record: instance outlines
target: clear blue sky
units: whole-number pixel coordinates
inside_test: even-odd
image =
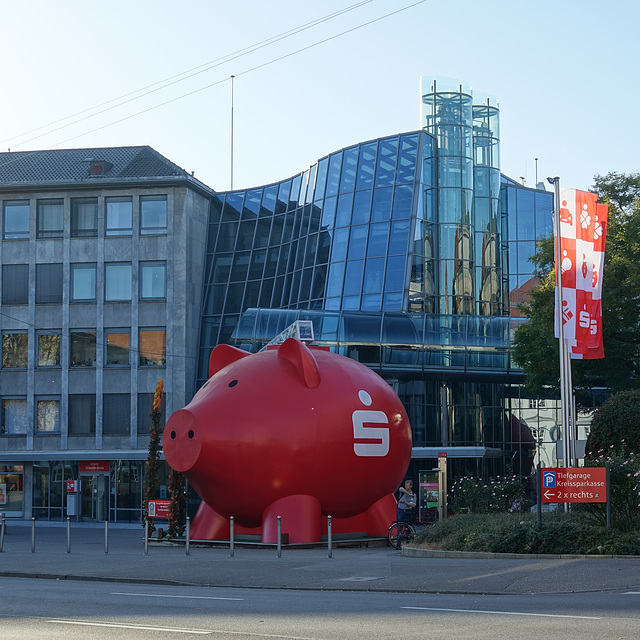
[[[20,150],[106,146],[149,145],[215,189],[230,188],[230,75],[234,76],[234,187],[241,188],[273,182],[297,173],[328,153],[357,142],[419,128],[419,77],[444,76],[464,80],[477,90],[498,97],[501,111],[501,172],[534,185],[538,165],[538,180],[558,174],[563,187],[590,188],[595,174],[639,171],[638,82],[640,3],[632,1],[558,0],[523,2],[504,0],[442,2],[428,0],[380,20],[376,19],[418,2],[414,0],[326,0],[317,3],[288,0],[188,0],[182,3],[168,0],[113,0],[103,3],[69,0],[0,0],[0,89],[0,149]],[[230,55],[354,5],[361,6],[296,34],[231,60]],[[167,87],[162,81],[200,67],[203,72]],[[159,90],[134,100],[149,85]],[[109,101],[127,95],[127,104]],[[208,70],[201,65],[222,59]]]

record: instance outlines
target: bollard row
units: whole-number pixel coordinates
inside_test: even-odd
[[[282,552],[282,533],[281,516],[277,515],[277,557],[281,558]],[[332,558],[332,516],[327,516],[327,535],[328,557]],[[230,556],[233,557],[235,548],[235,521],[234,516],[230,516]],[[4,512],[0,516],[0,552],[3,551],[6,527],[6,522]],[[187,516],[186,521],[185,544],[185,551],[186,555],[190,555],[190,517]],[[36,520],[32,516],[31,537],[31,552],[35,554],[36,548]],[[109,554],[109,523],[105,520],[104,539],[104,553]],[[144,535],[144,555],[148,555],[149,529],[149,522],[145,520]],[[71,553],[71,519],[67,516],[67,553]]]

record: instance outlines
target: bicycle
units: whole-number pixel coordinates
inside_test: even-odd
[[[414,539],[416,534],[414,527],[406,521],[396,521],[388,528],[387,539],[391,546],[397,549],[401,549],[403,543],[407,543]]]
[[[387,539],[390,545],[395,548],[400,549],[403,543],[407,543],[413,540],[417,534],[421,533],[429,526],[434,524],[438,519],[438,513],[436,508],[426,509],[424,514],[424,518],[418,521],[413,513],[409,515],[409,521],[396,521],[388,528]]]

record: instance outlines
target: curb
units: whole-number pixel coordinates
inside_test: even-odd
[[[538,554],[516,553],[472,552],[435,550],[418,548],[409,546],[402,546],[402,553],[403,557],[421,558],[460,559],[518,559],[522,560],[533,559],[608,559],[616,558],[621,559],[635,559],[640,560],[640,556],[636,555],[594,555],[576,554]]]

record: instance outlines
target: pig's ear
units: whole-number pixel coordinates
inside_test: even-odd
[[[293,338],[289,338],[282,343],[278,349],[278,356],[283,358],[294,364],[300,375],[305,385],[309,388],[316,388],[320,383],[321,377],[317,362],[310,349],[297,339]]]
[[[209,363],[209,378],[228,365],[240,359],[252,355],[247,352],[229,345],[223,344],[215,347],[210,356]]]

